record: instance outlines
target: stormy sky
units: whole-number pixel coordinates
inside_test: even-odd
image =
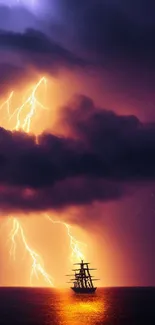
[[[17,212],[27,213],[47,210],[62,211],[73,206],[77,208],[77,216],[73,222],[88,229],[99,243],[101,261],[102,253],[103,237],[107,235],[110,240],[113,252],[117,251],[119,263],[117,284],[121,284],[121,275],[126,285],[155,285],[155,260],[154,255],[155,241],[154,237],[155,217],[155,93],[155,3],[151,0],[125,0],[51,0],[19,1],[0,1],[0,92],[2,96],[9,91],[13,84],[19,83],[26,79],[30,81],[34,74],[45,74],[61,83],[61,79],[65,79],[67,90],[67,97],[63,89],[54,128],[52,123],[39,135],[37,144],[35,135],[21,132],[12,132],[0,126],[0,208],[2,214]],[[126,262],[128,266],[128,271],[124,268]]]

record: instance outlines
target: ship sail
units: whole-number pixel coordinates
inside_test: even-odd
[[[96,288],[92,282],[100,279],[94,279],[94,277],[90,274],[90,270],[97,270],[95,269],[90,269],[88,265],[91,263],[85,263],[82,259],[81,263],[76,263],[73,265],[79,265],[79,268],[74,269],[72,270],[76,273],[69,275],[67,275],[72,277],[69,282],[73,284],[73,287],[71,287],[72,290],[77,293],[92,293],[96,291]]]

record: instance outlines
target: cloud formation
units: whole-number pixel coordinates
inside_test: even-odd
[[[154,41],[155,29],[155,6],[153,0],[145,1],[147,0],[125,1],[119,0],[115,1],[111,0],[107,1],[97,0],[74,1],[68,0],[56,0],[50,1],[46,0],[40,2],[42,10],[39,13],[35,7],[33,13],[23,6],[8,7],[0,4],[0,29],[22,33],[20,37],[24,40],[19,42],[25,42],[26,47],[32,46],[32,52],[35,46],[41,50],[37,40],[29,43],[28,36],[24,34],[26,28],[34,29],[57,36],[57,30],[61,31],[59,37],[66,46],[74,40],[74,48],[81,46],[81,55],[85,50],[89,56],[93,56],[97,63],[112,63],[117,60],[132,60],[132,64],[136,60],[149,63],[153,64],[155,51]],[[46,39],[44,44],[42,39],[40,45],[45,45],[45,49],[44,53],[49,50],[51,45],[47,44]],[[17,39],[20,35],[17,35],[15,40],[10,39],[10,42],[17,46]],[[52,26],[56,24],[56,31]],[[45,14],[42,16],[41,12]]]
[[[60,65],[60,67],[72,67],[76,66],[81,67],[85,66],[85,62],[64,48],[47,37],[44,33],[30,29],[22,33],[17,33],[1,31],[0,34],[0,50],[7,50],[16,52],[20,53],[23,57],[25,64],[28,64],[41,70],[41,69],[46,70],[53,71],[54,69],[58,70]]]
[[[141,64],[154,66],[155,45],[154,41],[155,31],[155,6],[153,0],[145,1],[147,0],[125,1],[119,0],[115,1],[111,0],[107,1],[97,0],[75,1],[65,0],[65,6],[68,17],[72,16],[69,21],[72,25],[77,39],[78,39],[82,49],[86,50],[88,55],[93,57],[97,64],[106,65],[104,64],[117,65],[122,62],[122,64],[132,62],[132,65]]]
[[[16,210],[24,209],[28,211],[35,210],[43,210],[57,208],[61,208],[72,205],[83,205],[97,201],[104,201],[117,199],[126,194],[124,187],[128,184],[134,184],[138,181],[150,181],[155,179],[155,123],[142,123],[134,116],[119,116],[112,112],[96,107],[91,99],[81,95],[76,97],[67,105],[61,111],[61,116],[59,124],[63,121],[64,131],[68,136],[59,136],[45,133],[39,136],[39,146],[35,141],[35,137],[24,133],[7,131],[1,128],[0,131],[0,168],[1,202],[1,208]]]

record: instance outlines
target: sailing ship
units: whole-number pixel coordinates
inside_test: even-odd
[[[91,263],[85,263],[82,259],[81,263],[76,263],[73,265],[77,265],[80,267],[72,270],[73,271],[76,273],[66,276],[72,276],[72,277],[68,283],[72,283],[74,285],[70,288],[76,293],[93,293],[96,291],[97,287],[94,286],[93,281],[96,281],[100,279],[91,279],[94,277],[90,274],[90,270],[97,270],[95,269],[89,268],[89,266],[87,266]]]

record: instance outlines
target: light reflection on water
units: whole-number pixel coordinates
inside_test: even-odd
[[[155,325],[155,311],[154,307],[155,301],[155,288],[117,288],[97,289],[96,293],[91,295],[76,295],[70,290],[66,291],[49,289],[41,289],[37,288],[33,289],[27,288],[0,288],[0,325],[73,325]]]
[[[100,321],[103,320],[103,316],[105,308],[105,307],[103,296],[101,301],[97,295],[98,294],[88,295],[77,295],[73,294],[67,296],[67,299],[63,300],[63,302],[61,306],[60,316],[60,320],[61,324],[67,324],[82,325],[80,324],[94,325]]]

